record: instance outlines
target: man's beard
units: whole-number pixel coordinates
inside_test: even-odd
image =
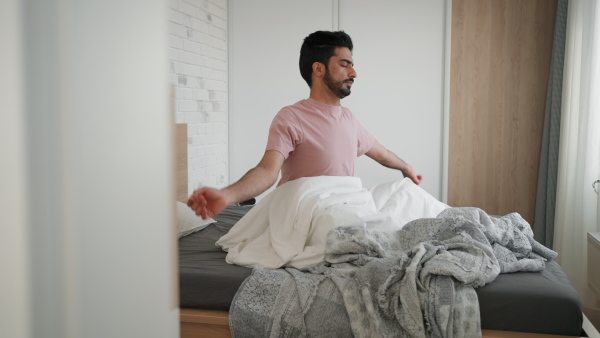
[[[341,81],[336,81],[332,78],[330,73],[327,68],[323,79],[328,88],[338,97],[342,99],[351,94],[351,87],[346,88],[344,85],[346,81],[355,81],[351,78]]]

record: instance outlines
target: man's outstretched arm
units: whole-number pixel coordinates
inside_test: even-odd
[[[416,184],[420,184],[423,179],[422,175],[417,175],[413,167],[401,159],[395,154],[389,150],[384,147],[376,141],[371,149],[366,153],[366,155],[379,163],[384,166],[389,168],[396,169],[401,171],[404,177],[408,177]]]
[[[195,191],[190,197],[187,204],[198,215],[205,219],[216,216],[226,207],[230,204],[247,200],[256,196],[265,191],[275,183],[284,161],[284,156],[279,152],[274,150],[270,150],[266,152],[258,165],[250,170],[237,182],[223,189],[218,189],[207,187],[203,187]]]

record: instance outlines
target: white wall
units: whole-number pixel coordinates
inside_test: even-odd
[[[229,0],[230,86],[230,174],[232,183],[258,162],[263,153],[271,120],[281,107],[309,96],[309,89],[300,76],[298,69],[298,56],[303,37],[319,29],[338,29],[346,31],[353,39],[355,68],[358,74],[351,96],[341,101],[381,143],[411,164],[424,176],[423,188],[439,199],[443,198],[443,134],[445,81],[446,1],[363,1],[357,0],[284,2],[272,0],[253,1]],[[355,175],[361,177],[366,187],[400,178],[401,173],[382,167],[364,156],[357,160]]]
[[[92,337],[178,337],[178,309],[176,277],[176,247],[172,158],[172,119],[168,104],[167,55],[167,5],[162,1],[48,1],[28,0],[23,3],[1,2],[1,25],[2,67],[0,108],[2,143],[3,160],[0,195],[2,203],[2,291],[0,336],[65,338]],[[5,319],[15,322],[6,327]],[[11,274],[7,282],[5,272]],[[5,298],[7,292],[16,293]]]
[[[169,0],[169,33],[168,37],[169,65],[169,82],[174,86],[175,106],[175,122],[188,124],[188,189],[190,193],[201,185],[224,187],[228,181],[228,135],[227,96],[227,0]]]

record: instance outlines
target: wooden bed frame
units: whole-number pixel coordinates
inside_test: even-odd
[[[231,337],[228,312],[224,311],[180,308],[180,338],[198,338],[203,337],[216,338]],[[188,190],[187,129],[187,124],[176,124],[176,152],[176,194],[177,200],[187,204]],[[482,330],[483,338],[514,338],[518,337],[529,338],[574,338],[571,336],[553,335],[503,331],[487,330]],[[584,329],[588,334],[583,337],[600,338],[600,336],[584,315]]]
[[[228,312],[223,311],[192,309],[180,309],[180,318],[181,338],[196,338],[203,337],[220,338],[231,337],[228,320]],[[573,336],[553,335],[505,331],[487,330],[482,330],[482,337],[487,338],[574,338]]]

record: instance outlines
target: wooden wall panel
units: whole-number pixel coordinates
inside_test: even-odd
[[[557,0],[453,0],[452,7],[450,107],[449,164],[448,203],[452,206],[473,206],[481,208],[490,214],[504,214],[517,211],[533,225],[539,160],[556,11]]]
[[[176,200],[187,204],[188,196],[188,149],[187,124],[175,124],[175,168]]]

